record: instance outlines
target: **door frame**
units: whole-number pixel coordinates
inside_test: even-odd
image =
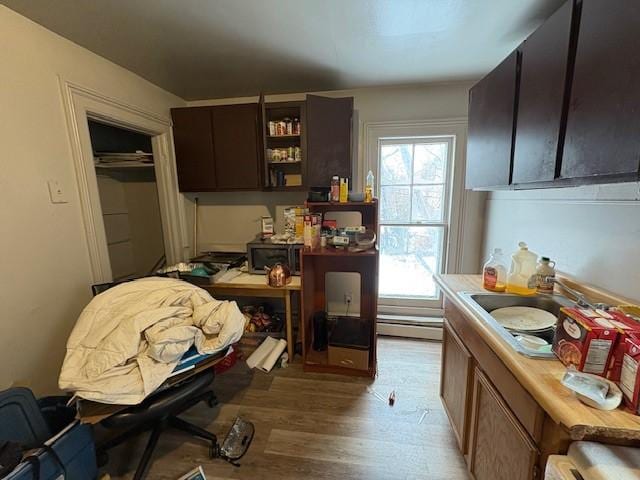
[[[137,131],[152,137],[152,146],[166,257],[169,264],[182,261],[187,254],[189,246],[186,229],[184,198],[178,189],[173,145],[172,124],[170,119],[66,80],[59,79],[68,130],[91,269],[94,283],[113,281],[93,156],[92,146],[88,125],[88,119],[92,119],[118,127],[122,127]]]
[[[447,222],[449,226],[442,262],[443,273],[456,273],[461,270],[463,225],[465,205],[464,184],[468,118],[464,117],[442,119],[413,121],[369,122],[364,123],[364,157],[358,172],[359,186],[364,189],[364,184],[367,172],[371,169],[379,180],[378,163],[378,143],[380,138],[391,137],[441,137],[454,136],[452,159],[453,164],[449,166],[451,174],[451,187],[449,193],[449,208]],[[389,315],[441,317],[444,313],[442,308],[394,305],[379,305],[379,311]]]

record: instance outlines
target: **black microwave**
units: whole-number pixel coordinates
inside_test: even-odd
[[[250,273],[257,274],[265,273],[265,267],[271,267],[277,263],[286,264],[291,270],[292,274],[296,275],[300,275],[300,251],[304,246],[301,244],[284,244],[274,243],[268,238],[264,239],[257,237],[254,241],[247,243],[248,268]]]

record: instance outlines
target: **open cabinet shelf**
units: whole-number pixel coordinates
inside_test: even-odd
[[[306,136],[305,101],[293,101],[291,102],[280,102],[263,104],[263,117],[264,165],[265,189],[272,191],[298,191],[305,188]],[[281,121],[287,118],[293,120],[297,118],[300,123],[300,134],[270,135],[269,123]],[[295,150],[299,151],[300,160],[292,161],[271,161],[276,151],[280,154],[286,154],[288,158],[296,158]]]
[[[378,287],[379,253],[376,248],[362,252],[354,252],[328,247],[310,250],[306,249],[301,251],[302,310],[301,326],[303,345],[303,367],[305,371],[313,372],[336,373],[345,375],[375,377],[377,369],[377,297]],[[351,368],[329,363],[328,350],[318,352],[312,348],[313,336],[313,316],[315,312],[328,310],[325,283],[328,272],[340,272],[357,273],[360,277],[360,310],[359,317],[363,323],[369,341],[368,358],[368,369]],[[377,225],[377,202],[359,205],[364,221],[365,217],[373,226]],[[321,213],[326,204],[321,204],[323,208],[316,208],[316,203],[306,203],[311,213]]]

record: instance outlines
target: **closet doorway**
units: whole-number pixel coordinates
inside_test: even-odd
[[[88,123],[101,209],[112,276],[113,280],[120,280],[152,274],[166,263],[165,249],[152,146],[151,136],[131,130],[103,123],[89,118]]]

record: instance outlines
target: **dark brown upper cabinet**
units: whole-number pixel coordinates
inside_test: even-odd
[[[565,100],[572,28],[573,1],[568,1],[522,44],[520,49],[522,54],[516,131],[512,183],[521,184],[553,181],[562,156],[562,145],[566,115]]]
[[[307,95],[306,102],[306,147],[307,153],[305,186],[310,187],[329,187],[333,175],[350,178],[352,174],[352,138],[353,97],[337,98],[329,98],[312,95]]]
[[[466,187],[470,189],[487,189],[508,186],[510,182],[513,153],[513,142],[516,116],[520,53],[516,50],[470,90],[469,105],[466,181]]]
[[[217,179],[217,190],[256,190],[261,188],[261,165],[260,144],[258,140],[258,111],[258,104],[232,105],[216,106],[211,109],[212,117],[214,153]]]
[[[562,167],[561,178],[588,179],[592,182],[614,180],[624,178],[637,179],[640,162],[640,58],[638,53],[640,46],[640,2],[636,0],[618,0],[612,1],[584,0],[582,8],[575,60],[575,66],[570,98]]]
[[[197,192],[212,191],[216,189],[216,173],[214,157],[212,119],[209,107],[192,107],[171,109],[178,181],[180,192]]]
[[[259,139],[259,111],[258,104],[242,104],[208,107],[193,107],[172,109],[173,128],[179,189],[183,192],[197,192],[239,190],[256,190],[261,188],[262,149]]]

